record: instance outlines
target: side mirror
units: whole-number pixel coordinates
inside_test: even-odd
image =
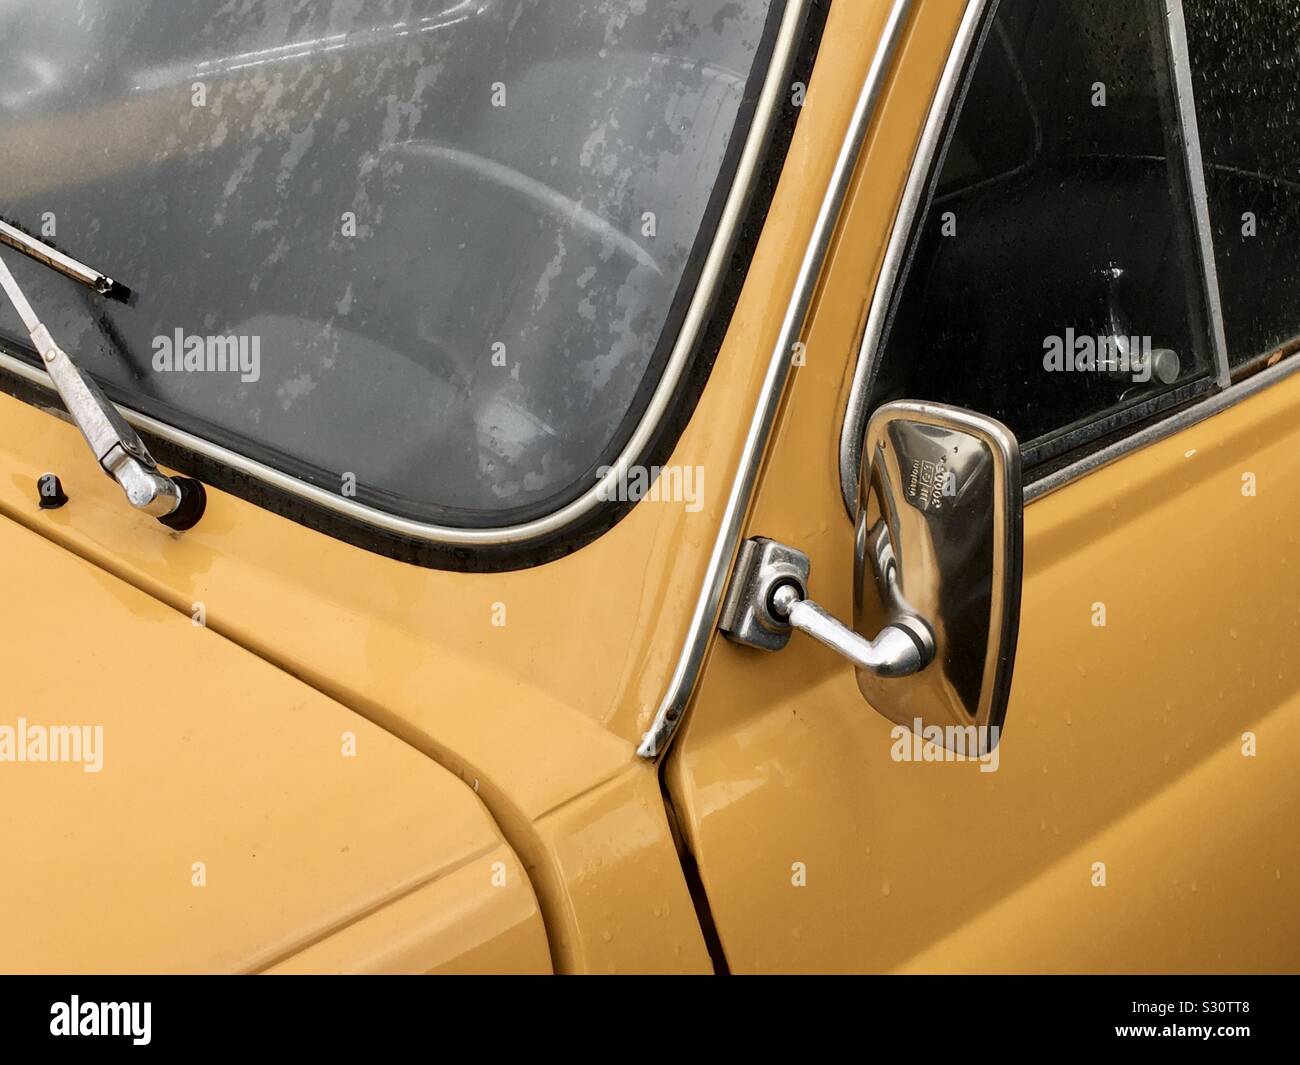
[[[977,727],[994,747],[1004,721],[1018,635],[1022,564],[1022,485],[1018,442],[1011,432],[993,419],[938,404],[899,402],[880,407],[868,425],[860,478],[855,575],[855,629],[860,633],[876,632],[903,616],[922,620],[934,641],[931,664],[903,678],[887,679],[867,670],[857,670],[858,686],[871,706],[891,721],[911,727]]]
[[[1022,489],[1019,450],[1014,434],[993,419],[939,404],[897,402],[880,407],[867,426],[857,520],[853,629],[840,623],[808,597],[809,560],[803,553],[770,540],[754,539],[744,544],[721,616],[720,629],[734,642],[767,650],[783,649],[794,630],[803,631],[852,661],[860,689],[869,704],[886,718],[931,736],[936,725],[947,742],[969,752],[972,726],[982,754],[995,747],[1005,716],[1017,643],[1022,562]]]

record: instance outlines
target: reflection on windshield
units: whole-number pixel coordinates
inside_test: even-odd
[[[100,380],[129,391],[132,405],[338,492],[353,483],[359,500],[424,521],[497,525],[544,513],[588,487],[637,414],[671,340],[674,300],[688,289],[711,198],[720,184],[769,21],[769,0],[409,0],[209,4],[201,0],[0,0],[0,218],[114,274],[139,295],[131,308],[105,305],[33,264],[14,264],[56,334]],[[23,343],[18,321],[0,311],[0,336]],[[256,374],[239,358],[257,350]]]

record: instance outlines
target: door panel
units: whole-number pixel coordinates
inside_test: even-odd
[[[1291,661],[1300,623],[1299,497],[1300,377],[1282,366],[1219,413],[1075,481],[1027,507],[1018,661],[1002,741],[989,764],[937,759],[940,749],[906,742],[863,699],[847,662],[800,635],[774,655],[717,640],[665,777],[701,877],[729,966],[736,971],[1217,971],[1293,969],[1300,964],[1300,843],[1289,828],[1300,812],[1287,761],[1300,739],[1300,676]],[[959,400],[1010,419],[1030,436],[1089,448],[1134,422],[1214,388],[1195,282],[1167,293],[1151,279],[1196,262],[1180,180],[1166,178],[1168,227],[1137,226],[1120,271],[1106,270],[1112,245],[1070,217],[1070,201],[981,232],[974,206],[958,204],[945,261],[990,286],[956,309],[953,278],[918,267],[921,320],[952,320],[965,329],[936,334],[896,327],[871,399]],[[746,533],[785,542],[811,556],[810,596],[840,618],[852,618],[853,529],[845,516],[832,439],[841,423],[868,296],[890,231],[883,207],[896,175],[880,145],[919,133],[921,116],[906,109],[936,84],[964,4],[920,2],[877,121],[806,336],[807,360],[794,377]],[[1087,95],[1056,92],[1052,78],[1022,83],[1042,141],[1071,165],[1090,154],[1076,141],[1081,122],[1107,146],[1111,161],[1158,155],[1159,124],[1178,121],[1160,48],[1173,47],[1155,24],[1138,41],[1150,84],[1112,79],[1112,108],[1084,121]],[[1177,344],[1191,389],[1143,392],[1079,372],[1052,376],[1036,338],[1075,326]],[[1012,274],[986,252],[1042,263],[1049,289],[1060,246],[1084,264],[1069,298],[1039,320],[996,290]],[[997,11],[1035,10],[1031,27],[1100,8],[1018,0]],[[1047,54],[1007,21],[1004,54],[1029,70]],[[969,166],[961,145],[991,146],[966,126],[939,167],[948,178]],[[1151,325],[1160,294],[1189,315],[1181,333]],[[1155,125],[1129,146],[1135,90]],[[989,91],[964,95],[976,118],[1000,119]],[[946,396],[954,371],[967,374],[973,398]],[[1140,220],[1155,211],[1146,195],[1117,206]],[[990,403],[991,382],[1024,373],[1000,392],[1007,410]],[[1024,335],[1000,340],[990,329],[1010,323]],[[1053,153],[1036,151],[1017,181]],[[1107,289],[1110,275],[1127,278],[1127,291]],[[1098,420],[1091,436],[1073,431],[1088,418]],[[1034,423],[1049,391],[1057,406]],[[1145,253],[1159,269],[1133,269]]]
[[[695,852],[729,964],[733,970],[1219,971],[1292,970],[1300,963],[1300,843],[1291,828],[1300,812],[1288,757],[1300,748],[1300,669],[1293,654],[1300,623],[1300,496],[1300,375],[1292,375],[1218,415],[1084,478],[1026,508],[1024,593],[1017,670],[995,772],[970,762],[894,762],[891,724],[865,705],[845,662],[805,638],[772,656],[719,642],[668,773],[671,791]],[[816,436],[811,392],[794,396],[796,409],[769,475],[751,531],[795,542],[813,558],[811,593],[849,617],[851,533],[835,494],[800,477],[798,457]],[[1094,886],[1094,863],[1105,863],[1105,886]],[[1242,494],[1246,473],[1254,473],[1257,495]],[[1255,756],[1242,753],[1246,732],[1255,736]]]

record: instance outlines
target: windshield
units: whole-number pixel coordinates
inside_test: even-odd
[[[227,0],[0,0],[0,217],[133,289],[132,305],[108,303],[69,279],[14,255],[7,260],[58,341],[127,405],[328,490],[415,521],[466,526],[505,525],[550,512],[590,488],[641,418],[673,343],[734,168],[781,5],[771,0]],[[29,345],[17,316],[0,308],[0,343],[15,352]]]

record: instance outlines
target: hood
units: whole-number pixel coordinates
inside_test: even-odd
[[[536,901],[523,869],[471,788],[411,747],[200,624],[220,603],[197,604],[191,619],[9,520],[0,523],[0,780],[0,972],[137,972],[550,970],[549,952]]]

